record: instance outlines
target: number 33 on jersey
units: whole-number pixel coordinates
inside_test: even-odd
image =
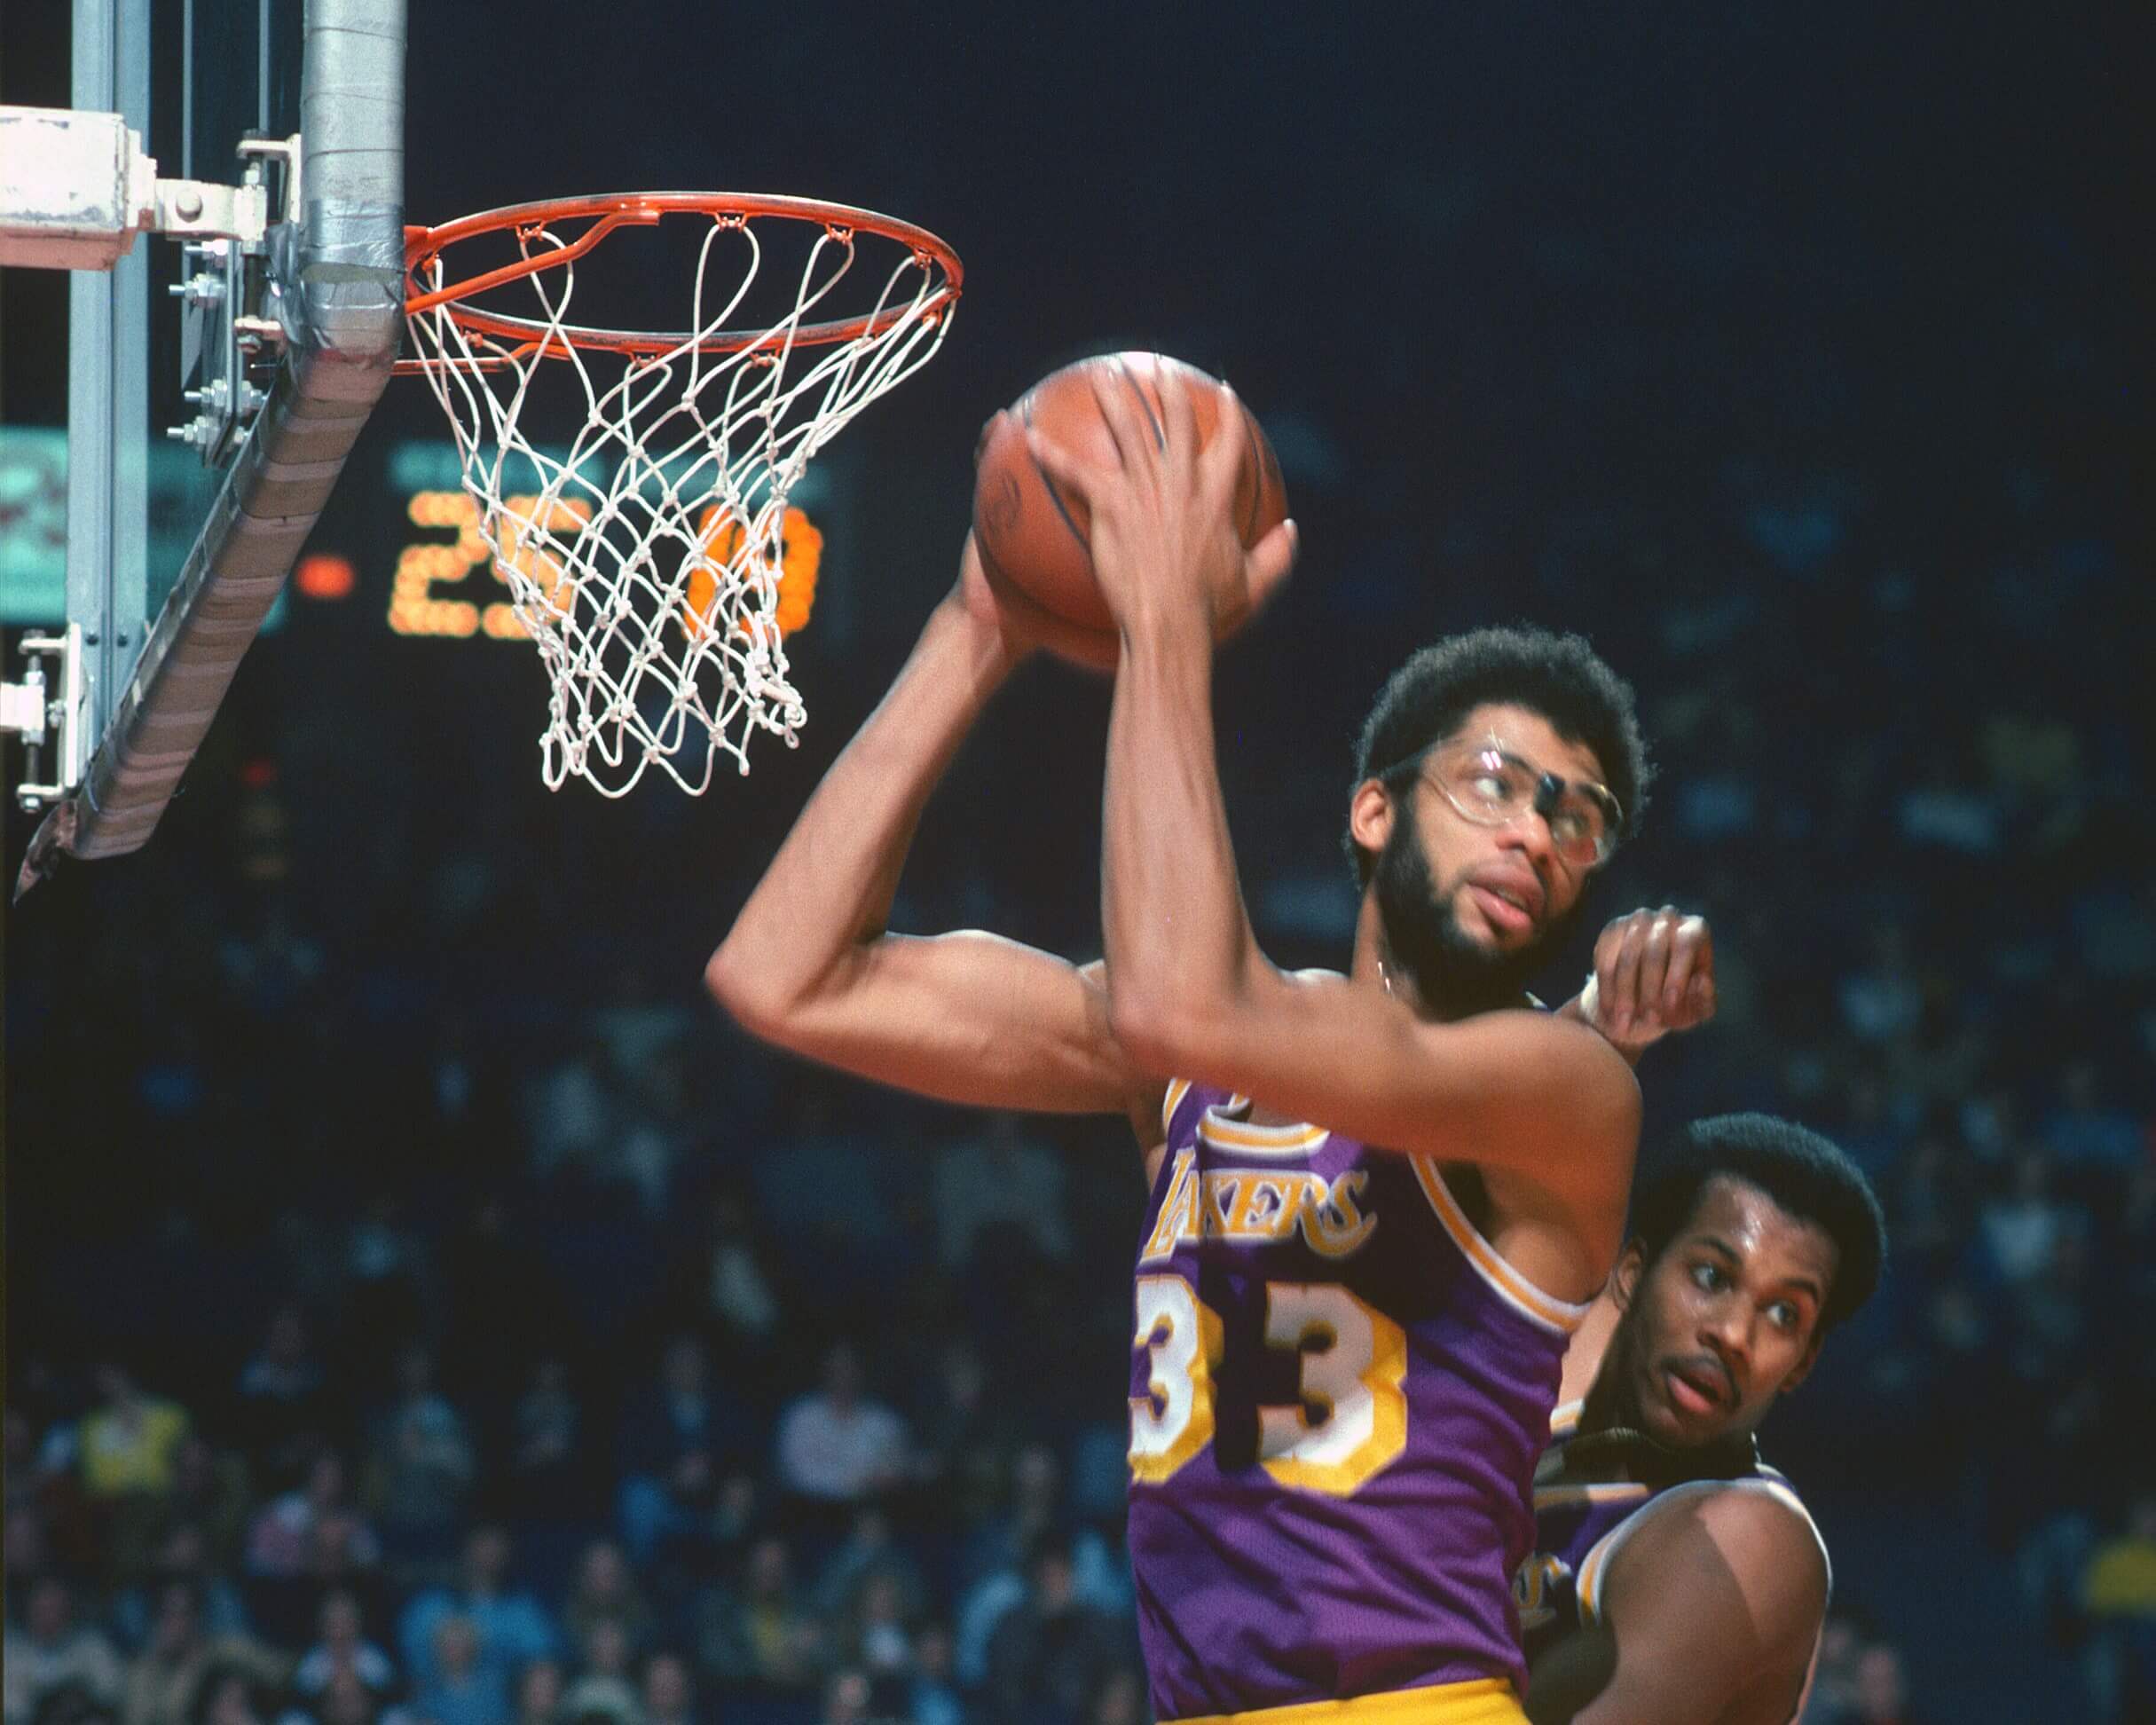
[[[1155,1696],[1185,1716],[1224,1710],[1231,1698],[1325,1694],[1328,1661],[1358,1693],[1517,1668],[1509,1577],[1532,1545],[1527,1493],[1555,1398],[1563,1350],[1584,1309],[1552,1299],[1507,1265],[1474,1228],[1433,1162],[1370,1147],[1315,1127],[1253,1125],[1247,1099],[1179,1083],[1167,1091],[1168,1146],[1149,1201],[1136,1278],[1130,1406],[1130,1547]]]

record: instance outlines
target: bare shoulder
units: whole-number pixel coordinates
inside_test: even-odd
[[[1767,1481],[1748,1480],[1677,1487],[1640,1514],[1611,1554],[1594,1615],[1601,1661],[1574,1660],[1584,1693],[1543,1705],[1540,1671],[1530,1691],[1530,1718],[1549,1725],[1785,1725],[1799,1706],[1823,1614],[1829,1584],[1825,1557],[1808,1518],[1794,1500]]]
[[[1612,1558],[1606,1592],[1609,1614],[1617,1622],[1639,1603],[1742,1619],[1743,1639],[1756,1647],[1798,1649],[1806,1657],[1824,1611],[1830,1581],[1826,1556],[1812,1522],[1790,1495],[1766,1481],[1744,1481],[1693,1493],[1646,1517]]]

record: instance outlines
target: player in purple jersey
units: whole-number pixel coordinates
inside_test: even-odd
[[[1634,820],[1646,773],[1627,689],[1578,640],[1531,631],[1484,631],[1420,654],[1389,686],[1367,730],[1349,821],[1365,892],[1349,976],[1281,976],[1257,956],[1234,888],[1208,744],[1186,734],[1191,712],[1157,712],[1174,670],[1122,650],[1108,822],[1109,959],[1084,967],[976,930],[913,939],[885,929],[901,868],[928,794],[996,687],[1036,647],[1101,660],[1099,639],[1065,628],[995,579],[969,541],[955,586],[877,711],[825,776],[706,969],[713,995],[753,1034],[846,1070],[928,1095],[988,1107],[1125,1113],[1137,1129],[1151,1187],[1132,1353],[1133,1545],[1156,1713],[1165,1721],[1357,1703],[1326,1718],[1518,1720],[1510,1573],[1530,1543],[1526,1489],[1555,1398],[1564,1335],[1617,1253],[1639,1097],[1625,1062],[1578,1017],[1523,1010],[1529,972],[1578,914],[1587,878]],[[1644,912],[1606,937],[1596,974],[1612,1039],[1704,1017],[1712,990],[1685,918]],[[1184,600],[1224,627],[1259,604],[1292,560],[1287,531],[1224,571],[1210,541]],[[1134,523],[1102,486],[1095,561],[1186,557],[1187,523]],[[1219,474],[1201,507],[1231,544]],[[1195,443],[1180,394],[1168,434],[1179,451]],[[1178,870],[1207,876],[1203,901],[1184,899]],[[1185,669],[1201,709],[1208,680],[1203,662]],[[1150,778],[1160,806],[1132,826]]]
[[[1389,683],[1362,733],[1347,833],[1364,891],[1347,974],[1281,972],[1260,950],[1239,895],[1215,758],[1211,666],[1221,622],[1247,611],[1293,553],[1290,525],[1246,552],[1230,513],[1239,454],[1228,438],[1201,449],[1186,392],[1168,390],[1157,418],[1141,390],[1095,382],[1114,459],[1081,459],[1029,431],[1035,459],[1088,508],[1093,571],[1121,635],[1105,797],[1103,917],[1112,1031],[1139,1070],[1179,1075],[1165,1117],[1174,1163],[1157,1178],[1138,1288],[1130,1540],[1156,1710],[1163,1718],[1516,1719],[1512,1571],[1531,1540],[1524,1501],[1569,1333],[1617,1257],[1637,1138],[1640,1095],[1625,1059],[1581,1024],[1531,1009],[1524,981],[1581,910],[1589,878],[1636,823],[1648,772],[1629,689],[1578,638],[1529,629],[1482,631],[1418,653]]]
[[[1754,1432],[1773,1403],[1806,1380],[1829,1330],[1859,1309],[1877,1285],[1885,1245],[1879,1207],[1861,1171],[1829,1141],[1790,1122],[1758,1114],[1696,1122],[1635,1205],[1633,1237],[1573,1343],[1550,1447],[1535,1475],[1536,1549],[1515,1580],[1531,1667],[1527,1711],[1538,1725],[1784,1725],[1798,1713],[1831,1583],[1825,1547],[1790,1483],[1759,1460]]]

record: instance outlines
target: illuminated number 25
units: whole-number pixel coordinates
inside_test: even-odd
[[[1349,1494],[1399,1454],[1406,1441],[1405,1341],[1399,1326],[1337,1284],[1268,1283],[1264,1342],[1299,1357],[1299,1402],[1258,1407],[1260,1464],[1281,1485],[1338,1495]],[[1162,1484],[1211,1440],[1215,1427],[1215,1373],[1221,1359],[1224,1332],[1220,1319],[1180,1277],[1162,1275],[1137,1279],[1136,1346],[1146,1348],[1152,1367],[1147,1395],[1131,1398],[1130,1467],[1141,1483]]]

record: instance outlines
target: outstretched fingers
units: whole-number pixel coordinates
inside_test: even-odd
[[[1150,406],[1145,401],[1138,381],[1121,358],[1090,367],[1089,380],[1103,421],[1114,445],[1122,472],[1134,476],[1157,468],[1162,437]]]
[[[1200,488],[1207,506],[1231,515],[1234,494],[1246,456],[1250,453],[1243,426],[1244,410],[1232,387],[1223,382],[1217,387],[1218,420],[1212,439],[1199,455]]]
[[[1677,918],[1671,929],[1669,955],[1659,1005],[1660,1018],[1672,1029],[1690,1028],[1711,1018],[1716,1008],[1711,933],[1704,918],[1696,916]]]

